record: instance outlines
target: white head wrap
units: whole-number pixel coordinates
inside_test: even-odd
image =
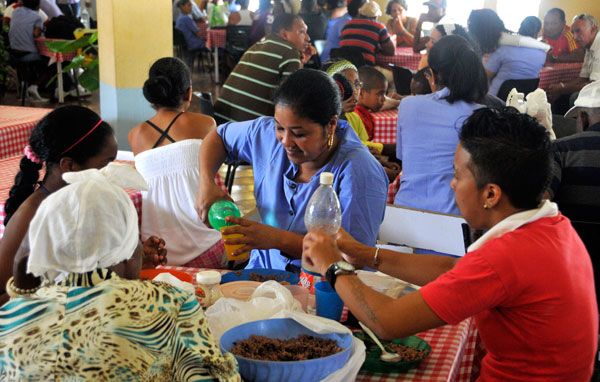
[[[63,179],[69,184],[47,197],[39,207],[30,225],[28,236],[30,252],[26,271],[51,283],[59,283],[70,273],[84,273],[100,268],[106,268],[130,258],[139,242],[138,216],[132,201],[122,187],[147,190],[147,184],[141,175],[131,165],[114,162],[100,170],[93,169],[63,174]]]

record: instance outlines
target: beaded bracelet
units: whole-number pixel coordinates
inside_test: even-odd
[[[379,264],[378,258],[378,254],[380,249],[381,248],[377,247],[376,250],[373,260],[373,264],[374,268],[377,268]]]
[[[6,285],[6,293],[11,297],[16,297],[21,295],[25,295],[34,293],[40,288],[39,286],[34,288],[26,289],[19,288],[14,285],[14,278],[15,277],[11,276]]]

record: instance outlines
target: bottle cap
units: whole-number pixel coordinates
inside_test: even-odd
[[[217,284],[221,282],[221,275],[219,272],[215,271],[201,271],[203,272],[198,272],[196,275],[196,280],[198,284]]]
[[[241,217],[241,214],[237,206],[232,202],[228,200],[221,200],[216,202],[211,206],[209,210],[208,217],[209,222],[214,229],[218,230],[222,227],[226,226],[235,225],[234,223],[230,223],[226,222],[225,217],[230,216]]]
[[[331,185],[333,184],[334,175],[330,172],[322,172],[320,175],[320,184],[324,184]]]

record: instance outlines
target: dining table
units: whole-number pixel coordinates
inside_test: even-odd
[[[376,64],[385,68],[386,68],[390,65],[404,67],[413,71],[415,71],[418,69],[418,65],[421,59],[422,55],[419,53],[414,53],[412,47],[397,47],[393,56],[387,56],[380,53],[376,54]]]
[[[59,103],[64,103],[64,95],[63,78],[61,74],[63,69],[62,68],[62,63],[66,61],[71,61],[78,55],[78,51],[68,52],[53,52],[48,49],[46,45],[46,41],[60,41],[60,39],[51,39],[43,37],[35,38],[35,43],[38,50],[39,54],[49,57],[51,60],[49,64],[56,62],[57,66],[57,78],[58,100]]]
[[[215,82],[219,84],[219,57],[218,48],[226,46],[226,28],[218,28],[214,29],[212,28],[208,28],[206,34],[206,48],[213,50],[214,58],[214,70]]]
[[[374,136],[372,141],[385,144],[396,144],[398,108],[388,110],[371,113],[374,120]]]
[[[401,373],[379,373],[360,371],[356,379],[357,382],[374,382],[378,381],[393,382],[403,381],[410,382],[422,381],[457,382],[469,382],[477,378],[481,359],[485,353],[472,318],[469,318],[455,325],[447,325],[415,334],[431,344],[432,352],[417,368]],[[157,267],[161,269],[181,271],[192,276],[193,284],[197,285],[195,276],[198,272],[208,270],[215,270],[222,274],[233,271],[225,269],[209,269],[167,265]]]
[[[4,159],[0,159],[0,239],[2,238],[5,230],[4,221],[5,216],[4,207],[7,198],[11,187],[13,186],[15,177],[19,170],[19,163],[23,156],[22,154]],[[141,222],[142,206],[142,196],[141,191],[132,189],[125,188],[125,190],[132,200],[138,214],[139,221]],[[42,179],[44,173],[40,170],[40,179]],[[122,161],[125,162],[130,163],[132,162]]]
[[[563,82],[568,82],[577,78],[581,72],[582,62],[576,62],[572,63],[551,63],[545,66],[540,70],[539,77],[540,81],[538,87],[547,90],[551,84]]]
[[[22,154],[24,147],[28,144],[30,133],[38,122],[53,109],[41,108],[0,105],[0,159],[11,157],[17,155]]]

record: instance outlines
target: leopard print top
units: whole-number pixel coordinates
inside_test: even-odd
[[[84,274],[72,274],[60,284],[41,288],[33,295],[14,298],[0,308],[0,381],[109,381],[240,381],[235,358],[229,353],[222,355],[211,334],[201,308],[193,295],[165,283],[122,279],[110,270],[101,269]]]

